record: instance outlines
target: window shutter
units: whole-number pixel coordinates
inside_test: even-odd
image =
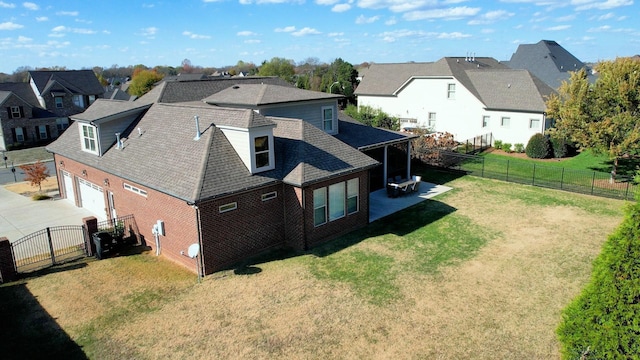
[[[25,117],[24,113],[24,109],[23,106],[19,106],[19,109],[20,117]]]
[[[15,143],[17,142],[17,138],[15,128],[11,128],[12,135],[13,139],[14,144]]]
[[[45,125],[46,129],[47,138],[50,139],[51,139],[50,125]]]
[[[28,139],[27,128],[25,127],[21,128],[23,129],[23,134],[25,143],[26,143]]]
[[[7,107],[8,118],[11,119],[13,118],[12,114],[11,107]]]
[[[35,128],[36,139],[40,140],[41,139],[39,130],[39,126],[36,125]]]

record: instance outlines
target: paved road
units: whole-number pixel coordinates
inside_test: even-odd
[[[24,172],[20,169],[18,165],[15,165],[15,179],[14,174],[11,170],[12,166],[9,162],[6,169],[4,162],[0,160],[0,185],[24,181]],[[55,166],[53,160],[45,162],[50,175],[53,176],[55,175]]]

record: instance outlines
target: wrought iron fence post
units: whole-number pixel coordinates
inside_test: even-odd
[[[536,169],[536,165],[534,162],[533,167],[532,183],[532,185],[536,186],[535,185],[535,179]]]
[[[562,167],[561,180],[560,187],[561,191],[563,189],[563,185],[564,175],[565,169],[566,168]]]
[[[481,177],[485,178],[484,177],[485,161],[486,160],[485,157],[482,157],[482,170]]]
[[[56,263],[55,258],[55,254],[52,242],[51,234],[50,229],[48,226],[46,229],[48,243],[51,257],[52,265],[55,265]]]
[[[626,184],[627,184],[625,194],[625,198],[623,199],[628,200],[629,185],[630,181],[627,181]]]
[[[506,180],[504,180],[508,182],[509,180],[508,181],[509,177],[509,165],[510,161],[508,159],[507,162],[506,176]]]
[[[591,194],[592,196],[594,192],[595,180],[596,172],[594,171],[593,173],[592,180]]]

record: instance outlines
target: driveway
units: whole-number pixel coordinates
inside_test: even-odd
[[[63,225],[81,225],[83,217],[94,216],[92,213],[85,209],[77,207],[68,201],[61,199],[57,196],[50,200],[33,201],[30,197],[23,196],[12,192],[0,185],[0,237],[7,237],[11,243],[23,237],[39,230],[49,227]]]

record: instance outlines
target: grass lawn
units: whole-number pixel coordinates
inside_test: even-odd
[[[560,357],[555,332],[561,311],[588,281],[592,262],[609,233],[620,223],[624,202],[472,177],[446,180],[454,190],[379,221],[301,256],[284,256],[251,264],[252,271],[225,271],[209,276],[197,285],[195,276],[178,266],[148,254],[71,264],[68,268],[0,286],[0,347],[17,358],[45,357],[65,353],[71,358],[122,359],[249,358],[334,358],[547,359]]]

